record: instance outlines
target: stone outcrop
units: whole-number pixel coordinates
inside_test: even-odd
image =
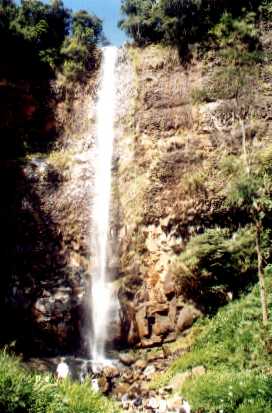
[[[219,172],[218,164],[223,156],[241,154],[242,140],[241,126],[233,114],[234,100],[226,95],[212,101],[195,101],[194,93],[210,83],[211,76],[216,69],[216,60],[212,53],[205,62],[194,58],[188,67],[182,66],[175,50],[157,45],[139,49],[128,47],[129,60],[123,71],[130,65],[133,75],[132,85],[123,90],[123,99],[126,103],[126,109],[119,118],[116,149],[117,161],[115,172],[115,183],[118,190],[114,194],[118,203],[119,223],[120,288],[119,296],[122,307],[123,341],[145,347],[157,345],[170,341],[190,327],[206,308],[198,296],[199,285],[194,289],[193,282],[184,289],[175,271],[175,262],[192,236],[202,234],[207,228],[235,226],[236,215],[231,216],[224,203],[223,189],[225,184]],[[269,84],[269,69],[264,66],[263,70],[266,86],[256,90],[258,97],[254,103],[254,123],[249,119],[245,120],[246,142],[258,149],[269,136],[271,126],[268,120],[272,96]]]
[[[80,351],[84,334],[84,327],[88,321],[84,309],[85,305],[86,287],[89,282],[89,265],[90,261],[89,244],[90,235],[89,231],[90,221],[89,206],[91,198],[93,173],[91,160],[94,148],[93,126],[94,112],[91,97],[95,98],[97,81],[94,77],[86,87],[79,90],[68,110],[61,101],[58,108],[59,126],[63,126],[63,135],[59,139],[54,149],[48,156],[36,155],[22,162],[10,163],[9,176],[14,177],[14,182],[8,182],[12,187],[16,185],[16,198],[10,201],[13,220],[10,230],[14,237],[7,246],[8,256],[13,258],[9,261],[11,277],[6,276],[5,295],[5,306],[9,314],[10,325],[3,328],[3,334],[9,342],[16,338],[16,349],[27,354],[55,354]]]
[[[114,150],[110,249],[112,253],[108,264],[115,276],[114,289],[120,301],[120,322],[112,324],[109,340],[123,347],[152,347],[175,340],[178,335],[184,333],[205,310],[198,301],[193,288],[182,289],[174,269],[176,260],[192,236],[203,233],[207,228],[230,225],[230,217],[224,205],[222,190],[225,184],[217,169],[220,156],[240,153],[242,139],[241,130],[232,115],[233,99],[225,98],[194,103],[193,92],[208,83],[215,64],[211,58],[206,64],[196,59],[186,68],[180,63],[177,52],[160,46],[147,47],[140,50],[130,46],[119,56],[118,69],[119,80],[117,102],[116,137]],[[7,307],[16,329],[6,325],[10,339],[16,336],[19,350],[58,352],[73,351],[84,345],[84,329],[91,322],[83,309],[92,262],[89,249],[90,239],[90,207],[92,196],[94,145],[94,103],[98,78],[94,78],[86,90],[77,97],[68,112],[63,103],[59,108],[60,122],[67,127],[55,150],[47,157],[36,156],[19,166],[9,161],[13,183],[19,189],[15,199],[9,198],[10,203],[15,205],[10,221],[17,245],[9,237],[5,239],[10,278],[4,288]],[[260,97],[254,107],[254,122],[245,122],[247,143],[257,148],[270,139],[272,94],[270,69],[263,67],[263,84],[258,91]],[[270,45],[269,39],[265,38],[264,43]],[[131,359],[124,364],[133,364]],[[235,215],[231,219],[235,223]]]

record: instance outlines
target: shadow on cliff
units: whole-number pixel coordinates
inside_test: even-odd
[[[24,165],[15,161],[0,161],[0,181],[2,196],[0,211],[1,233],[0,237],[1,255],[1,266],[2,270],[0,296],[0,309],[2,317],[1,340],[1,345],[12,344],[16,352],[21,352],[26,355],[52,355],[64,352],[71,352],[80,347],[80,327],[81,309],[73,299],[79,274],[71,274],[63,246],[62,234],[43,208],[43,204],[35,188],[35,176],[29,177],[25,172]],[[51,183],[53,190],[59,184],[54,175]],[[53,298],[56,290],[63,291],[63,296]],[[66,303],[65,298],[65,290],[68,297],[72,297],[72,302]],[[52,311],[47,315],[49,303],[53,304]],[[37,298],[41,298],[39,306],[37,304]]]

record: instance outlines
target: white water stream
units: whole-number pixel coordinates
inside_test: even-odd
[[[92,213],[91,240],[91,246],[92,266],[91,270],[92,282],[91,298],[92,324],[92,334],[90,338],[90,350],[93,363],[98,366],[102,366],[107,363],[105,351],[112,297],[112,293],[109,281],[110,275],[107,270],[108,248],[108,241],[110,219],[111,185],[112,178],[111,176],[114,136],[115,105],[116,97],[116,84],[115,73],[118,49],[112,46],[103,48],[103,54],[101,80],[96,111],[96,148],[95,173],[95,188]]]

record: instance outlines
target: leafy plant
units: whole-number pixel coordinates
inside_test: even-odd
[[[0,408],[1,412],[10,413],[109,413],[118,413],[117,407],[99,394],[92,391],[90,382],[87,381],[82,384],[69,382],[69,380],[58,382],[50,375],[38,375],[29,373],[21,367],[19,360],[9,355],[5,351],[0,353]]]

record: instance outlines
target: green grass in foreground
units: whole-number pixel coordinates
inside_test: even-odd
[[[193,345],[192,350],[176,360],[167,372],[156,378],[152,387],[160,387],[165,384],[178,373],[187,371],[194,367],[201,365],[205,366],[207,370],[206,375],[198,378],[194,378],[186,382],[180,390],[182,394],[191,404],[194,412],[202,413],[272,413],[272,342],[271,323],[266,331],[262,326],[261,319],[261,312],[258,286],[256,286],[251,293],[237,301],[230,304],[221,310],[213,319],[197,324],[195,328],[200,332]],[[267,281],[267,286],[269,294],[269,306],[271,315],[272,303],[271,291],[272,283],[271,275]]]
[[[31,374],[25,371],[20,365],[20,361],[14,357],[9,356],[4,351],[0,355],[0,412],[11,413],[118,413],[118,409],[110,402],[100,395],[92,392],[89,381],[83,384],[73,383],[70,380],[58,382],[50,375],[43,375]]]

